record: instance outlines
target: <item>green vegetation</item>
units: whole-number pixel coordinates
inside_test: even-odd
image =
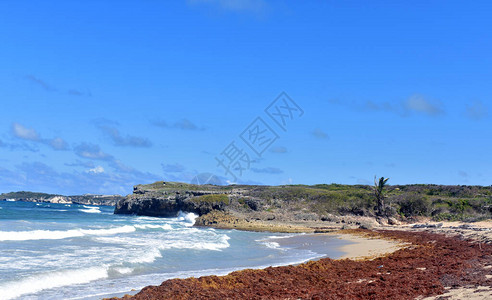
[[[286,210],[296,212],[301,210],[318,214],[320,216],[331,215],[386,216],[397,217],[404,220],[421,217],[428,217],[438,221],[443,220],[461,220],[472,221],[492,218],[492,186],[452,186],[419,184],[411,185],[387,185],[388,178],[379,178],[374,186],[361,185],[320,184],[310,186],[306,185],[285,185],[281,186],[239,185],[223,186],[203,185],[169,182],[159,182],[148,185],[141,185],[136,187],[146,190],[161,192],[211,191],[215,194],[194,197],[192,201],[215,203],[221,202],[243,208],[269,212]],[[235,190],[241,190],[241,193],[234,196]]]
[[[377,180],[376,182],[376,176],[374,179],[374,190],[377,202],[378,212],[379,215],[382,216],[386,214],[385,207],[384,199],[385,197],[384,193],[384,189],[389,178],[387,178],[381,177],[378,182]]]
[[[409,185],[403,186],[396,185],[392,186],[386,185],[387,179],[383,178],[382,186],[378,180],[376,186],[358,185],[322,184],[310,186],[304,185],[292,185],[272,187],[268,186],[252,186],[249,195],[261,200],[266,205],[263,209],[270,211],[276,208],[295,207],[305,208],[320,215],[330,214],[339,215],[348,215],[370,216],[385,215],[405,219],[419,217],[429,217],[437,221],[444,220],[461,220],[472,221],[492,218],[492,187],[472,186]],[[378,201],[376,190],[383,195],[383,202]]]
[[[212,203],[219,203],[221,202],[227,205],[230,203],[228,198],[227,195],[221,194],[211,194],[207,195],[204,195],[192,198],[192,201],[199,203],[201,202]]]
[[[205,185],[198,185],[179,182],[159,181],[151,184],[141,185],[134,186],[137,188],[143,188],[147,190],[150,190],[158,192],[163,192],[168,191],[172,192],[177,191],[189,191],[206,190],[223,191],[227,191],[231,190],[234,186],[227,186]]]

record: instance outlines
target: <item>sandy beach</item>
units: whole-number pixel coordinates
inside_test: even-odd
[[[492,295],[492,246],[489,242],[465,239],[473,232],[477,232],[483,238],[489,235],[490,223],[486,222],[477,227],[464,226],[459,230],[454,230],[461,224],[446,224],[435,228],[433,224],[426,224],[430,227],[414,228],[410,226],[391,227],[394,230],[345,230],[327,234],[305,235],[298,241],[298,246],[319,247],[329,238],[338,240],[343,244],[339,248],[341,254],[339,259],[324,258],[295,266],[272,267],[261,270],[246,270],[234,272],[225,276],[207,276],[196,278],[167,280],[157,287],[147,287],[133,296],[128,295],[125,299],[313,299],[442,299],[482,299],[490,299]]]
[[[339,234],[335,236],[342,240],[353,243],[340,247],[340,250],[345,253],[338,259],[364,260],[367,259],[374,259],[388,254],[408,246],[409,244],[389,239],[385,239],[372,237],[367,237],[359,235],[346,233],[348,234]]]

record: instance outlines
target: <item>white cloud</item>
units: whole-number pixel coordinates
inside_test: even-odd
[[[37,131],[31,128],[28,128],[18,123],[13,123],[12,128],[14,135],[19,138],[26,140],[35,141],[40,141],[40,137]]]
[[[14,136],[20,139],[47,145],[51,147],[55,150],[68,150],[68,144],[62,138],[44,139],[40,135],[35,129],[26,127],[21,124],[14,122],[12,125],[12,132]]]
[[[94,168],[90,169],[87,171],[88,173],[99,174],[104,172],[105,171],[103,167],[101,166],[97,166]]]
[[[385,112],[394,113],[402,117],[406,117],[412,114],[425,114],[429,116],[436,116],[445,114],[445,110],[443,104],[439,101],[429,99],[421,95],[415,94],[403,101],[387,102],[389,101],[376,102],[369,100],[364,103],[355,101],[345,101],[334,99],[328,100],[332,104],[348,107],[353,110],[361,112],[367,111],[374,112]]]
[[[195,124],[189,120],[187,119],[182,119],[178,121],[173,123],[169,123],[164,120],[160,119],[156,120],[151,121],[151,124],[158,127],[164,128],[177,129],[194,131],[198,131],[205,130],[205,128],[204,127],[200,127]]]
[[[424,113],[430,115],[436,115],[441,114],[444,112],[442,108],[440,103],[436,102],[432,102],[422,96],[418,95],[413,95],[404,102],[404,107],[409,111]]]
[[[68,149],[68,144],[63,139],[59,138],[55,138],[47,141],[52,148],[56,150],[64,150]]]
[[[83,143],[75,147],[75,154],[83,158],[98,160],[102,160],[111,161],[115,159],[110,155],[102,151],[98,145],[87,143]]]
[[[122,135],[118,129],[112,125],[107,123],[109,123],[112,121],[104,120],[96,121],[96,126],[107,136],[111,139],[114,145],[119,146],[126,147],[124,146],[133,147],[151,147],[152,143],[146,138],[136,136],[126,135]]]

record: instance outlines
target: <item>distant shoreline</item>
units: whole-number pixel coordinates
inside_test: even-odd
[[[22,202],[45,203],[70,204],[90,205],[103,206],[115,206],[117,202],[125,197],[118,195],[80,195],[68,196],[49,194],[26,192],[11,192],[13,193],[0,194],[0,201],[17,201]]]

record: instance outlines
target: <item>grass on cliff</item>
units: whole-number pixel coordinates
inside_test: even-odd
[[[230,203],[228,196],[223,194],[211,194],[207,195],[204,195],[192,198],[191,200],[198,203],[204,202],[209,203],[219,203],[221,202],[227,205],[231,204]]]
[[[229,191],[234,187],[230,186],[204,185],[198,185],[180,182],[160,181],[149,184],[141,185],[136,186],[145,190],[162,191],[191,191],[204,190]]]

